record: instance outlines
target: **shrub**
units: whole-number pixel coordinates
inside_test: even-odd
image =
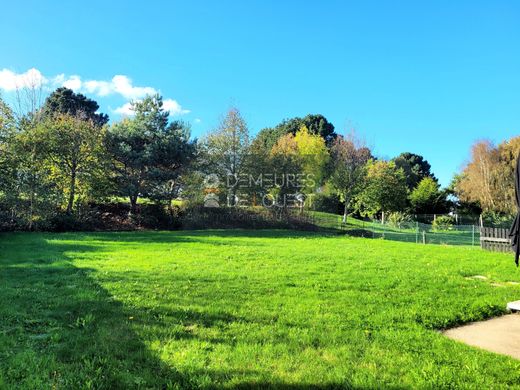
[[[391,226],[398,228],[401,228],[403,224],[409,223],[413,221],[410,215],[406,213],[400,212],[392,212],[387,215],[387,223]]]
[[[68,214],[64,212],[58,212],[48,220],[47,226],[43,226],[43,230],[49,230],[55,232],[65,232],[72,231],[89,230],[85,223],[79,220],[76,216],[72,214]]]
[[[497,212],[493,211],[487,211],[481,214],[485,225],[495,227],[509,228],[513,222],[514,216],[507,214]]]
[[[341,214],[343,210],[341,204],[339,197],[336,195],[320,194],[322,193],[313,195],[312,200],[312,209],[316,211],[326,212],[336,214]]]
[[[448,216],[439,216],[433,221],[432,225],[432,229],[435,231],[446,231],[453,230],[454,220],[452,217]]]

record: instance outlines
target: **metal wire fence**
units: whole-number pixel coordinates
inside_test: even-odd
[[[342,216],[317,212],[313,214],[313,222],[323,230],[340,231],[356,236],[383,239],[421,244],[462,245],[480,247],[480,228],[477,224],[455,225],[455,224],[444,229],[439,228],[432,224],[424,223],[417,221],[393,224],[388,222],[383,223],[378,220],[359,220],[348,216],[346,224],[343,220]]]

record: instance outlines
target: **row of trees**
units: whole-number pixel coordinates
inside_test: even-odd
[[[206,173],[210,172],[222,178],[244,176],[250,180],[241,187],[238,179],[235,186],[230,186],[228,181],[221,180],[219,188],[215,188],[216,192],[235,200],[246,200],[245,204],[256,205],[259,197],[266,194],[277,201],[280,211],[285,210],[288,195],[297,195],[300,207],[311,205],[314,196],[316,200],[327,198],[335,210],[341,202],[345,220],[348,212],[356,212],[363,215],[374,215],[382,212],[439,213],[447,212],[452,204],[448,201],[449,191],[441,190],[436,177],[432,174],[430,164],[421,156],[411,153],[403,153],[391,161],[378,160],[372,154],[370,149],[353,134],[341,135],[336,133],[333,125],[320,115],[309,115],[303,118],[295,118],[284,121],[276,127],[263,129],[252,139],[247,126],[237,109],[232,109],[222,121],[219,127],[200,142],[202,160],[211,162]],[[260,180],[267,176],[281,178],[282,182]],[[287,180],[287,176],[304,178],[295,184]]]
[[[163,107],[162,97],[155,95],[132,103],[133,116],[111,124],[107,115],[98,112],[99,106],[95,101],[65,88],[58,88],[39,106],[24,114],[16,113],[0,98],[0,207],[3,222],[7,219],[16,226],[31,229],[45,227],[45,223],[57,216],[80,216],[90,205],[112,203],[128,199],[130,215],[136,215],[139,197],[172,211],[174,199],[181,197],[184,203],[203,204],[208,194],[231,206],[265,206],[283,214],[290,206],[322,208],[326,204],[337,210],[341,207],[344,217],[350,212],[368,215],[394,211],[414,213],[441,213],[449,210],[448,191],[441,190],[428,162],[420,154],[404,153],[389,161],[374,158],[370,149],[353,134],[343,135],[337,134],[333,125],[321,114],[286,120],[274,127],[263,129],[254,138],[238,109],[228,110],[217,127],[201,140],[190,139],[190,126],[180,121],[172,121]],[[216,179],[208,182],[208,176]]]
[[[130,201],[131,211],[135,212],[138,197],[143,196],[153,200],[170,202],[177,196],[178,180],[187,164],[195,155],[195,142],[190,139],[189,127],[182,122],[170,121],[160,96],[150,96],[139,102],[133,102],[134,116],[108,126],[108,115],[96,113],[99,107],[96,102],[65,88],[59,88],[46,99],[42,107],[22,115],[16,115],[5,102],[0,101],[0,206],[3,211],[3,223],[7,219],[16,226],[29,228],[42,227],[62,211],[71,216],[89,202],[102,202],[124,196]]]

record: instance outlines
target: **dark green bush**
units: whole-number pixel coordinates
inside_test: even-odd
[[[323,194],[315,194],[312,198],[312,202],[311,209],[317,211],[326,212],[336,214],[343,214],[343,207],[338,196],[337,195]]]

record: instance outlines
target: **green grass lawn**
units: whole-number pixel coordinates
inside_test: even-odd
[[[193,388],[248,387],[298,388],[465,387],[478,389],[520,386],[520,361],[472,348],[443,337],[439,329],[504,313],[506,301],[520,299],[520,276],[510,256],[466,247],[453,247],[280,231],[233,231],[151,232],[72,234],[0,234],[0,388],[68,389],[81,388]],[[471,278],[481,274],[488,279]]]

